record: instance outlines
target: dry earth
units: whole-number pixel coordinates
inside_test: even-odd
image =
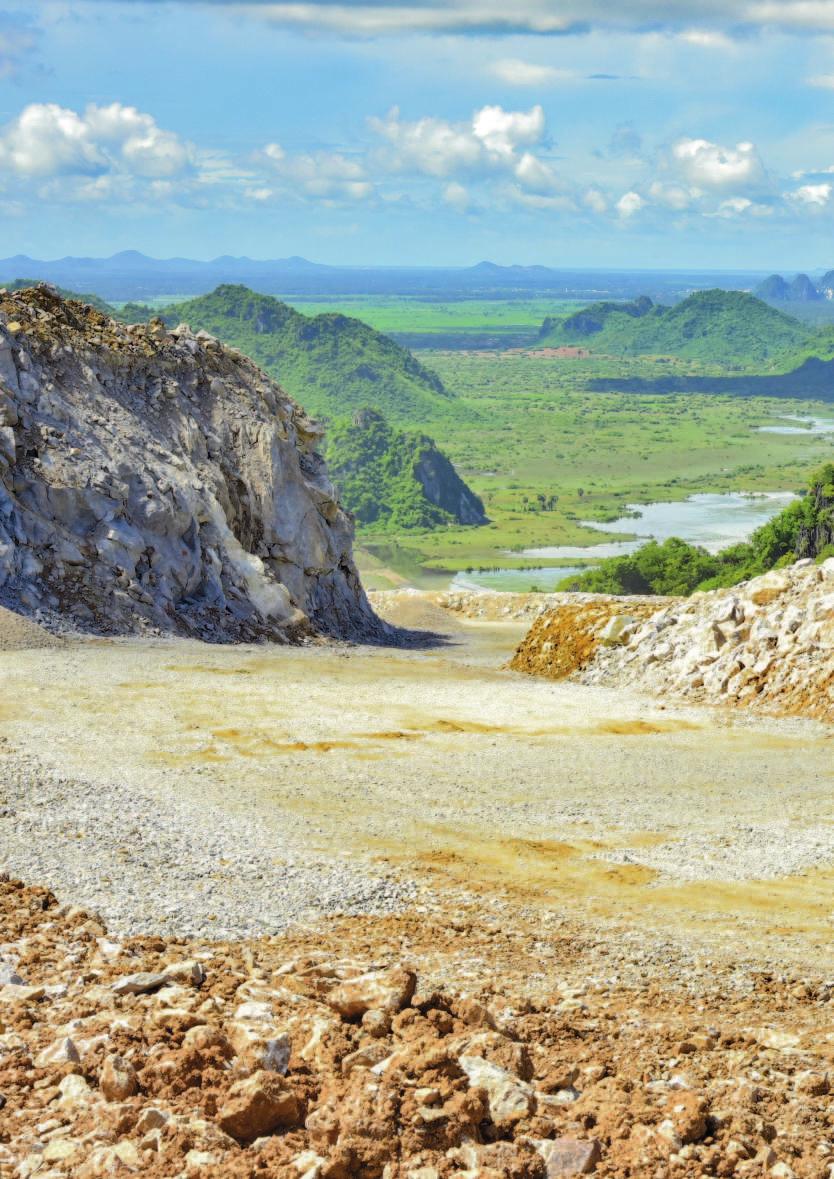
[[[636,693],[527,678],[503,667],[542,601],[445,609],[434,595],[394,594],[382,604],[392,620],[445,634],[434,648],[405,651],[335,647],[213,647],[189,641],[95,640],[0,654],[2,672],[0,842],[4,869],[99,914],[111,931],[39,893],[7,886],[0,915],[0,954],[34,990],[0,989],[0,1175],[111,1174],[362,1177],[511,1176],[533,1179],[594,1169],[601,1176],[793,1175],[829,1179],[834,1153],[828,1084],[834,1041],[830,946],[833,915],[832,728],[813,721],[673,704]],[[334,1012],[331,993],[348,977],[376,968],[416,971],[417,994],[393,998],[384,1018]],[[264,1078],[242,1045],[243,1002],[264,1003],[262,1032],[289,1039],[288,1071]],[[147,995],[112,997],[117,977],[197,958],[207,975],[158,979]],[[273,1110],[267,1139],[234,1121],[242,1107]],[[305,1052],[318,1017],[328,1023],[321,1047]]]

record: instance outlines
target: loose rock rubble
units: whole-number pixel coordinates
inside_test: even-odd
[[[731,588],[666,602],[647,618],[644,599],[620,598],[617,614],[612,614],[611,600],[560,607],[536,621],[511,663],[516,669],[559,678],[577,672],[582,683],[611,685],[631,685],[661,696],[671,694],[711,703],[721,702],[834,720],[834,558],[817,565],[809,558]],[[579,629],[590,635],[584,658],[575,660],[566,652]]]
[[[58,902],[47,890],[6,879],[0,889],[0,1173],[14,1179],[135,1175],[151,1179],[278,1176],[312,1179],[555,1179],[560,1176],[761,1176],[827,1179],[834,1173],[834,1118],[830,1103],[832,985],[821,981],[752,976],[741,986],[704,985],[689,992],[660,977],[634,987],[596,976],[574,987],[564,981],[573,954],[550,967],[550,994],[531,993],[486,945],[503,941],[456,920],[481,970],[468,970],[469,986],[437,987],[392,947],[407,931],[441,942],[425,916],[392,937],[391,924],[356,921],[311,935],[214,944],[154,938],[113,940],[96,917]]]
[[[183,324],[168,332],[161,323],[123,325],[44,286],[11,294],[0,291],[0,593],[8,606],[55,626],[104,633],[178,632],[216,640],[284,639],[315,631],[343,637],[381,636],[386,631],[369,606],[351,558],[352,524],[338,504],[317,447],[323,432],[272,380],[238,352]]]

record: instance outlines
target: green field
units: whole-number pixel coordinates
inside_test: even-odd
[[[360,319],[382,332],[428,334],[471,333],[537,333],[547,316],[568,316],[584,304],[575,301],[546,299],[492,300],[434,300],[409,297],[342,297],[324,301],[303,300],[296,297],[280,297],[307,316],[337,311]]]
[[[696,492],[794,490],[804,486],[810,470],[834,455],[833,436],[761,434],[756,427],[777,424],[784,413],[832,418],[832,407],[821,403],[695,394],[646,394],[587,392],[583,386],[588,379],[704,373],[697,364],[647,358],[574,360],[539,358],[497,352],[488,357],[455,352],[425,352],[421,357],[460,399],[460,414],[435,435],[466,481],[482,498],[492,523],[480,528],[448,528],[428,533],[359,538],[361,568],[370,586],[396,585],[398,575],[416,584],[438,584],[452,572],[474,568],[524,568],[558,563],[509,555],[509,551],[548,545],[593,543],[601,538],[579,522],[621,518],[625,503],[682,499]]]

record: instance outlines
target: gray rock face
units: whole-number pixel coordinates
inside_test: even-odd
[[[162,630],[219,641],[290,638],[312,632],[352,638],[379,637],[386,631],[367,602],[352,559],[352,524],[340,507],[317,448],[322,431],[281,388],[241,354],[183,325],[168,333],[160,323],[125,327],[44,287],[0,296],[0,596],[13,609],[94,632],[125,633]]]

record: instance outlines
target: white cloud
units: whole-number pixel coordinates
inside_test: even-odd
[[[608,201],[602,192],[596,188],[592,188],[587,190],[583,197],[583,201],[584,205],[596,213],[601,215],[607,212],[608,206]]]
[[[675,165],[687,181],[696,186],[709,189],[758,183],[763,179],[764,171],[758,152],[752,143],[741,142],[731,149],[700,138],[685,138],[677,142],[672,149],[672,157]]]
[[[804,205],[809,206],[823,207],[829,202],[834,186],[830,183],[825,182],[805,185],[787,195],[790,199]]]
[[[713,50],[727,50],[733,48],[733,42],[730,37],[720,31],[700,28],[684,29],[677,35],[678,39],[695,47]]]
[[[432,0],[389,0],[377,3],[324,0],[290,0],[286,2],[218,0],[228,8],[236,7],[275,24],[307,32],[363,37],[418,34],[435,35],[530,34],[560,36],[596,28],[641,33],[651,30],[693,34],[722,33],[729,37],[769,28],[796,33],[829,33],[834,31],[834,6],[830,0],[620,0],[615,5],[609,0],[530,0]]]
[[[464,212],[468,211],[471,205],[470,195],[466,187],[457,182],[451,182],[445,186],[443,193],[443,201],[452,208],[459,212]]]
[[[541,141],[545,128],[544,113],[540,105],[535,106],[529,111],[507,111],[499,106],[488,105],[475,112],[470,123],[453,123],[428,116],[411,122],[401,120],[398,108],[393,108],[384,119],[372,118],[368,122],[373,131],[387,141],[391,149],[384,161],[392,170],[411,171],[443,178],[459,172],[471,171],[484,173],[504,169],[515,170],[521,162],[516,149]]]
[[[174,133],[160,129],[151,116],[117,102],[105,107],[90,105],[83,114],[52,104],[33,103],[26,107],[17,118],[0,129],[0,171],[24,179],[48,179],[59,175],[92,177],[120,174],[147,178],[177,176],[187,171],[190,163],[190,149]]]
[[[515,167],[514,172],[516,178],[522,188],[529,192],[544,194],[549,194],[562,188],[563,186],[553,169],[548,165],[529,152],[525,152],[521,157]]]
[[[654,203],[664,206],[677,211],[681,211],[689,207],[692,203],[694,194],[689,190],[677,184],[669,184],[654,180],[649,189],[649,195]]]
[[[520,59],[508,58],[493,62],[489,68],[489,72],[501,81],[509,85],[523,87],[542,87],[575,80],[578,76],[575,71],[529,62]]]
[[[637,214],[645,205],[645,201],[636,191],[629,191],[621,196],[616,203],[617,210],[621,217],[626,218],[630,218]]]
[[[272,171],[303,196],[326,201],[341,200],[362,200],[371,194],[372,187],[362,164],[339,153],[322,151],[313,153],[287,154],[279,144],[271,143],[264,148],[262,154]]]
[[[834,74],[829,73],[813,76],[807,79],[809,85],[814,87],[826,89],[834,89]]]

